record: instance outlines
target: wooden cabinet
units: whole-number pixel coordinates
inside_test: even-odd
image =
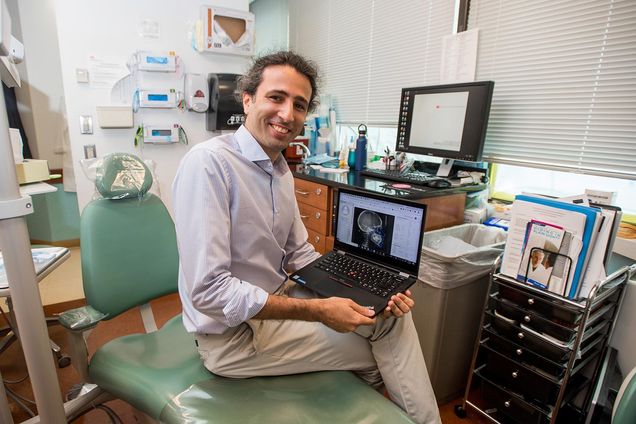
[[[330,186],[296,178],[294,179],[295,193],[301,217],[309,234],[308,240],[316,249],[319,253],[324,253],[333,247],[333,237],[331,236],[332,214],[332,190]]]
[[[420,199],[416,201],[427,205],[427,209],[425,227],[425,231],[429,231],[459,225],[464,223],[464,213],[466,197],[466,193],[463,192]]]

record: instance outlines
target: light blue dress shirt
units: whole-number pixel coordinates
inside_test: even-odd
[[[184,157],[179,166],[173,185],[173,202],[180,260],[179,273],[179,291],[183,307],[183,322],[189,332],[219,334],[250,319],[264,307],[268,296],[287,280],[287,274],[307,264],[319,256],[307,241],[307,233],[300,217],[294,193],[293,177],[282,155],[273,163],[247,129],[242,126],[233,134],[219,136],[194,146]]]

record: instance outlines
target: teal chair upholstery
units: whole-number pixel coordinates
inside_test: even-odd
[[[94,200],[87,205],[81,216],[81,258],[84,289],[88,306],[65,314],[60,320],[70,331],[74,352],[73,362],[83,379],[98,386],[100,399],[121,398],[149,418],[166,423],[360,423],[410,423],[409,418],[394,404],[372,389],[350,372],[326,372],[274,377],[262,377],[247,379],[230,379],[217,376],[204,369],[191,335],[184,330],[180,315],[173,317],[160,329],[141,334],[131,334],[114,339],[99,348],[88,362],[82,333],[96,326],[99,321],[113,318],[132,308],[143,305],[153,299],[177,291],[178,257],[174,225],[168,212],[159,198],[147,192],[152,182],[149,170],[135,156],[119,154],[106,159],[96,186],[104,198]],[[94,396],[85,402],[84,411],[96,403]],[[136,172],[128,173],[125,165],[134,167]],[[127,194],[126,183],[131,188]]]
[[[628,374],[624,380],[619,390],[614,406],[612,414],[612,424],[632,424],[636,423],[636,366]]]

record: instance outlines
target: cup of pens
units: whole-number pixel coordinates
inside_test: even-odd
[[[398,166],[395,156],[391,155],[390,152],[389,147],[384,150],[385,155],[381,158],[385,166],[385,170],[396,170]]]

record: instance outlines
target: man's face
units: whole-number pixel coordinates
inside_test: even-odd
[[[542,262],[544,255],[543,251],[538,250],[534,250],[533,253],[532,258],[532,262],[535,266]]]
[[[309,79],[288,65],[276,65],[265,68],[262,75],[262,80],[254,96],[243,93],[243,105],[246,116],[245,126],[273,161],[278,155],[302,130],[307,113],[312,90]]]

